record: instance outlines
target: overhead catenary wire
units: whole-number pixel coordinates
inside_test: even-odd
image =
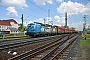
[[[26,0],[29,2],[39,8],[46,12],[49,12],[44,9],[35,4],[29,0]]]
[[[59,7],[58,2],[57,4],[56,0],[54,0],[57,6]]]
[[[47,13],[49,12],[47,10],[49,9],[46,10],[43,8],[37,5],[29,0],[27,0],[28,2],[34,5]],[[52,13],[49,14],[54,15]]]

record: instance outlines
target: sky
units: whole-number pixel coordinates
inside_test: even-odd
[[[68,25],[69,27],[73,27],[77,29],[76,30],[82,31],[83,30],[84,16],[85,14],[86,16],[86,26],[87,28],[89,24],[90,26],[90,0],[0,0],[0,20],[13,19],[15,19],[20,25],[21,21],[21,17],[23,13],[24,17],[24,25],[26,25],[33,22],[37,22],[44,23],[44,19],[45,19],[45,23],[48,24],[48,23],[51,24],[53,23],[53,25],[64,26],[65,26],[65,14],[67,11],[67,15]]]

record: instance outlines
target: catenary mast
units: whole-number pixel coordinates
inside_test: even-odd
[[[65,14],[65,28],[67,28],[67,11]]]
[[[84,19],[83,28],[83,32],[86,33],[86,15],[84,15]]]

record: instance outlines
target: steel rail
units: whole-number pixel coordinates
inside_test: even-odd
[[[49,46],[50,44],[53,44],[54,42],[60,41],[61,38],[54,41],[53,42],[48,43],[44,45],[29,51],[26,52],[14,57],[7,60],[17,60],[17,59],[24,59],[28,57],[33,57],[35,54],[37,54],[37,52],[39,52],[39,53],[44,50],[56,45]],[[49,47],[46,47],[46,46],[49,46]],[[59,44],[59,42],[58,43]],[[62,37],[63,38],[63,37]],[[45,47],[46,47],[46,48]],[[42,49],[42,50],[41,49]],[[39,51],[38,51],[39,50]],[[41,50],[41,51],[40,51]],[[23,57],[24,56],[24,57]]]
[[[37,39],[39,40],[34,39],[36,40],[24,41],[13,43],[8,44],[0,45],[0,51],[3,50],[13,48],[20,47],[26,45],[37,43],[39,42],[40,44],[40,42],[49,41],[50,39],[50,38],[57,38],[55,37],[52,37],[44,39]]]
[[[69,44],[68,44],[62,48],[59,52],[60,53],[58,53],[53,57],[49,60],[56,60],[58,56],[61,56],[59,55],[66,51],[67,48],[71,45],[72,45],[73,42],[78,39],[78,37],[77,35],[74,39],[69,42]]]
[[[64,44],[66,42],[67,42],[70,37],[67,39],[65,39],[67,40],[61,43],[56,47],[44,56],[39,60],[46,60],[47,58],[47,60],[51,57],[50,56],[54,54],[54,52],[55,52],[59,49],[60,51],[60,46]],[[72,35],[72,37],[73,37],[73,36]],[[71,40],[71,39],[70,38],[70,40]],[[61,49],[62,49],[62,48],[61,47]]]

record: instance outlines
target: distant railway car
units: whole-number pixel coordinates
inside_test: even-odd
[[[56,35],[57,33],[57,28],[54,26],[52,27],[53,35]]]
[[[65,33],[63,32],[65,32],[65,28],[61,26],[55,26],[57,31],[56,30],[57,34]]]
[[[57,33],[57,28],[55,26],[51,26],[48,28],[47,26],[46,31],[49,30],[49,35],[56,35]]]
[[[67,28],[65,28],[65,32],[63,33],[68,33],[69,31],[69,29]]]

